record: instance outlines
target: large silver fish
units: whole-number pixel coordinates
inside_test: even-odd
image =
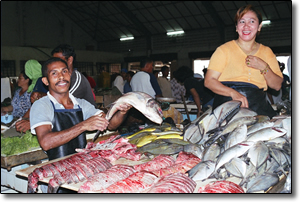
[[[185,145],[184,146],[183,151],[185,151],[185,152],[194,154],[196,156],[201,159],[203,158],[203,153],[204,147],[203,149],[200,145],[196,144],[191,144],[193,143]]]
[[[139,111],[146,117],[153,122],[159,124],[161,124],[163,120],[162,117],[163,117],[162,110],[156,100],[154,99],[149,95],[145,93],[141,92],[130,92],[123,95],[113,103],[112,103],[110,108],[106,115],[106,120],[110,120],[114,114],[118,111],[116,108],[118,105],[126,103],[131,105]]]
[[[247,164],[240,158],[235,157],[228,162],[224,164],[225,169],[232,175],[233,175],[239,178],[244,178],[246,176],[247,168]]]
[[[243,124],[248,125],[246,126],[254,124],[256,121],[256,117],[254,116],[244,116],[246,117],[242,117],[238,119],[236,119],[228,123],[228,126],[227,124],[221,134],[225,134],[230,133],[237,127]]]
[[[278,137],[280,137],[286,134],[286,130],[282,128],[276,127],[267,127],[269,128],[264,128],[248,135],[247,140],[247,141],[251,141],[255,142],[260,141],[268,141],[274,139]]]
[[[249,149],[248,154],[249,159],[250,157],[250,162],[257,168],[259,167],[268,159],[269,155],[269,150],[267,146],[261,141],[257,141],[254,146]]]
[[[254,142],[245,141],[243,142],[238,144],[226,150],[222,153],[220,155],[217,160],[216,165],[215,171],[216,169],[216,171],[222,166],[226,163],[230,161],[232,159],[236,157],[238,157],[244,154],[253,146]]]
[[[210,161],[208,160],[216,162],[221,150],[220,146],[216,143],[213,144],[205,149],[204,152],[202,161]]]
[[[278,178],[277,174],[273,174],[265,173],[265,174],[258,176],[255,178],[249,181],[247,185],[247,189],[246,193],[251,193],[261,191],[266,191],[272,186],[278,183],[279,182],[279,178]]]
[[[215,162],[211,161],[202,161],[199,163],[191,169],[192,170],[187,171],[189,177],[195,181],[198,180],[202,181],[205,180],[210,177],[210,175],[214,172],[215,166]]]
[[[247,133],[248,135],[264,128],[270,127],[274,126],[274,122],[273,122],[269,120],[262,122],[258,122],[248,127]]]
[[[187,126],[184,128],[183,133],[184,140],[193,143],[197,143],[202,139],[203,135],[206,131],[206,127],[207,126],[203,125],[203,121],[208,120],[206,119],[210,116],[212,109],[211,107],[207,110],[200,116],[193,121]]]
[[[230,133],[226,139],[224,146],[225,151],[226,150],[231,147],[235,145],[244,141],[247,137],[247,128],[246,124],[242,124],[236,128]]]
[[[241,104],[241,102],[236,100],[232,100],[227,102],[226,102],[222,104],[213,110],[213,113],[214,115],[217,119],[217,124],[219,127],[222,126],[227,125],[228,123],[232,118],[234,116],[237,114],[240,108]]]
[[[251,116],[257,116],[257,113],[254,111],[248,108],[242,107],[241,106],[237,114],[233,116],[230,122],[229,123],[234,120],[237,119],[242,118],[240,117]]]

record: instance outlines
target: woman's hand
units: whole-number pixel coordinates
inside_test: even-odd
[[[23,120],[25,119],[21,120],[17,122],[16,123],[15,125],[16,131],[21,132],[27,132],[25,131],[30,130],[30,121],[28,120]]]
[[[231,100],[237,100],[242,102],[241,107],[244,107],[249,108],[249,106],[247,98],[245,96],[233,89],[232,88],[232,92],[230,94],[231,98],[233,99]]]
[[[249,55],[248,55],[245,60],[246,65],[249,67],[251,67],[258,70],[264,70],[265,68],[268,64],[260,58],[255,56]]]

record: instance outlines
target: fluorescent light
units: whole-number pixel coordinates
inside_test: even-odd
[[[183,31],[175,31],[173,32],[167,32],[167,35],[172,35],[183,34],[185,32]]]
[[[120,41],[129,40],[133,40],[135,38],[133,37],[123,37],[125,38],[120,38]]]
[[[271,21],[269,20],[266,20],[262,21],[262,23],[263,25],[267,25],[271,23]]]

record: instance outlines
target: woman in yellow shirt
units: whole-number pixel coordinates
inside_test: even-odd
[[[282,79],[283,77],[281,72],[275,55],[269,47],[260,44],[255,41],[257,35],[261,31],[262,23],[262,18],[260,12],[250,5],[240,7],[235,17],[236,31],[238,34],[238,39],[230,41],[218,47],[211,57],[207,73],[205,77],[205,86],[217,94],[214,100],[213,109],[225,102],[231,100],[238,100],[242,102],[241,107],[246,107],[255,111],[260,115],[267,115],[271,118],[276,115],[276,113],[266,99],[266,91],[268,87],[278,90],[281,88]]]

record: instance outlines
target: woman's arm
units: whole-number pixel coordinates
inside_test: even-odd
[[[198,93],[197,92],[195,88],[191,88],[193,89],[190,89],[190,92],[192,95],[198,110],[197,113],[197,117],[199,117],[201,113],[203,113],[202,111],[200,98]]]
[[[222,84],[218,79],[220,77],[221,73],[217,71],[209,69],[208,69],[206,74],[205,76],[204,85],[216,94],[223,95],[221,96],[226,96],[230,97],[234,100],[238,100],[242,102],[242,103],[241,107],[245,107],[247,108],[249,107],[247,98],[246,97],[235,90]]]

